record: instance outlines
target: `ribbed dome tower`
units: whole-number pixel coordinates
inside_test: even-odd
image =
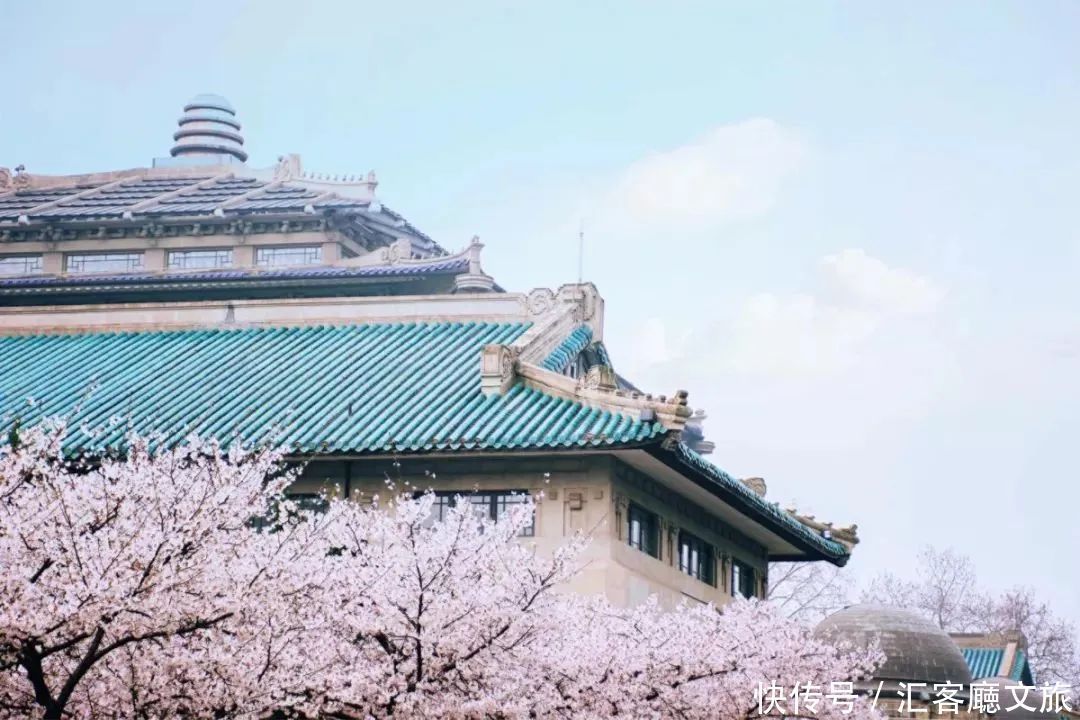
[[[235,110],[225,98],[212,94],[200,94],[191,99],[184,107],[184,112],[178,121],[179,128],[173,135],[175,143],[170,152],[172,157],[188,160],[198,156],[200,160],[205,159],[206,164],[245,162],[248,156],[243,147],[244,140],[240,132],[241,126],[237,120]]]

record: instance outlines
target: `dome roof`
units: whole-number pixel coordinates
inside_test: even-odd
[[[971,683],[970,671],[961,652],[949,635],[928,620],[909,610],[872,604],[860,604],[847,607],[824,619],[815,630],[815,636],[825,640],[845,640],[859,646],[867,646],[876,636],[887,659],[875,673],[875,680],[936,683]]]
[[[241,127],[233,107],[225,98],[214,94],[198,94],[185,104],[183,114],[178,121],[178,128],[173,137],[175,143],[170,152],[172,157],[205,158],[206,164],[245,162],[248,156],[243,148],[244,140],[240,132]]]

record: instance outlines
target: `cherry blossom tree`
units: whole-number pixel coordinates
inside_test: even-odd
[[[768,576],[768,600],[786,616],[804,623],[813,625],[835,612],[851,604],[850,596],[854,585],[852,576],[844,569],[822,562],[782,562],[770,564]]]
[[[756,718],[756,688],[813,684],[827,692],[831,682],[864,678],[879,659],[874,651],[829,647],[764,603],[739,600],[720,611],[708,604],[663,611],[652,601],[630,610],[565,591],[589,539],[577,536],[552,553],[542,553],[518,532],[530,521],[534,506],[525,502],[497,522],[474,515],[465,501],[434,522],[431,494],[416,498],[389,488],[383,501],[370,504],[330,500],[322,513],[298,508],[282,494],[295,476],[273,449],[251,452],[190,437],[182,446],[157,451],[149,441],[130,437],[124,455],[81,464],[61,457],[65,428],[60,424],[26,432],[0,451],[0,717],[91,718],[165,717],[360,718],[442,716],[454,718],[619,717]],[[854,717],[823,701],[813,717]],[[855,717],[872,715],[864,703],[857,703]]]
[[[862,595],[863,601],[887,604],[915,610],[933,621],[945,631],[993,633],[1020,632],[1026,638],[1028,657],[1038,683],[1059,683],[1072,688],[1073,698],[1080,690],[1080,635],[1074,623],[1056,613],[1031,587],[1014,587],[998,593],[986,592],[980,588],[973,561],[968,557],[950,549],[941,550],[927,545],[920,551],[917,564],[921,572],[918,580],[906,579],[887,572],[874,578]]]

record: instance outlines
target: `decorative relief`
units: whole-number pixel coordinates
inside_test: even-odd
[[[481,388],[485,395],[498,394],[504,393],[513,382],[515,375],[517,356],[518,351],[506,345],[493,344],[483,347],[481,362]]]
[[[600,300],[596,289],[590,282],[585,284],[567,285],[560,287],[557,296],[559,301],[572,306],[571,311],[572,316],[576,322],[580,323],[592,321],[597,317]]]
[[[550,289],[544,288],[538,288],[529,292],[526,300],[527,310],[531,316],[539,316],[547,313],[555,306],[555,295]]]
[[[394,265],[404,260],[411,259],[412,249],[411,241],[407,238],[400,238],[392,244],[382,249],[381,254],[381,259],[384,264]]]
[[[584,386],[590,389],[613,390],[617,389],[617,378],[614,370],[611,366],[605,365],[594,365],[588,369],[584,381]]]
[[[26,171],[24,165],[20,164],[15,169],[15,175],[12,184],[16,190],[28,188],[31,180],[30,176]]]
[[[766,496],[767,488],[765,480],[759,477],[742,478],[741,482],[758,496],[763,498]]]
[[[273,181],[284,181],[300,177],[302,173],[300,158],[301,156],[294,154],[280,156],[274,168],[273,177]]]

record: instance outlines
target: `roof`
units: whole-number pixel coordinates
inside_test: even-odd
[[[1006,677],[1031,685],[1035,683],[1025,647],[1027,642],[1023,634],[1016,629],[1008,632],[953,633],[952,637],[961,650],[974,678]]]
[[[162,177],[137,177],[117,182],[103,182],[57,188],[22,190],[0,198],[0,221],[14,222],[24,215],[27,221],[122,218],[126,212],[142,217],[166,216],[170,215],[191,216],[210,213],[227,201],[237,201],[222,210],[230,214],[275,210],[303,211],[306,206],[362,209],[368,207],[368,201],[335,197],[318,200],[320,192],[287,183],[276,185],[249,177],[237,177],[227,174],[220,176]],[[46,204],[51,206],[37,211],[33,209]]]
[[[375,178],[340,180],[306,175],[290,179],[275,179],[271,170],[219,167],[181,169],[171,168],[139,169],[99,175],[44,178],[26,188],[4,193],[0,188],[0,239],[14,240],[110,237],[122,227],[138,228],[149,234],[198,234],[214,225],[225,225],[237,219],[282,218],[313,219],[334,217],[344,232],[364,243],[373,233],[381,246],[401,235],[411,236],[420,254],[445,254],[440,246],[397,213],[382,205],[374,196]],[[43,234],[43,226],[59,224],[73,227],[64,234]],[[244,232],[277,232],[278,224],[245,228]]]
[[[947,633],[927,619],[910,610],[874,604],[859,604],[844,608],[824,619],[815,630],[815,635],[832,640],[846,640],[857,646],[864,646],[877,639],[887,659],[875,670],[874,680],[879,681],[969,684],[973,678],[959,649]]]
[[[580,325],[575,329],[555,348],[549,354],[540,364],[542,368],[558,372],[562,372],[590,342],[592,338],[592,332],[590,327],[586,325]]]
[[[272,280],[402,276],[460,272],[468,268],[468,258],[458,255],[434,258],[407,264],[370,265],[353,267],[320,265],[307,267],[300,266],[281,269],[242,268],[179,272],[106,273],[79,275],[41,275],[0,278],[0,288],[56,288],[136,285],[215,284],[225,281],[246,282]]]
[[[1001,668],[1001,662],[1004,656],[1004,648],[962,648],[961,652],[974,678],[985,678],[997,676]]]
[[[73,429],[66,449],[71,452],[97,452],[123,441],[124,426],[93,433],[118,416],[143,433],[163,433],[165,442],[180,442],[188,432],[258,441],[276,427],[280,441],[300,453],[365,453],[467,449],[556,449],[640,444],[664,433],[663,425],[549,395],[520,383],[503,395],[484,395],[480,389],[479,358],[483,345],[512,342],[529,328],[529,323],[446,322],[17,336],[0,337],[0,363],[8,370],[0,378],[0,413],[32,422],[45,415],[69,415]],[[25,400],[32,395],[35,405],[28,409]]]
[[[163,444],[179,443],[190,433],[255,442],[274,439],[299,454],[373,454],[454,451],[543,451],[644,448],[679,462],[682,472],[706,481],[707,488],[742,512],[814,556],[843,564],[850,552],[844,545],[815,533],[682,444],[661,442],[672,436],[659,418],[632,410],[633,405],[610,405],[573,398],[523,377],[501,393],[483,393],[481,357],[486,348],[526,341],[533,322],[448,321],[198,329],[0,336],[0,421],[32,424],[47,416],[67,416],[70,428],[66,449],[71,454],[97,454],[121,447],[128,428],[160,436]],[[561,356],[592,336],[575,326],[548,356]]]
[[[838,565],[845,565],[851,550],[842,543],[823,536],[774,503],[768,502],[744,484],[714,464],[694,450],[685,442],[679,442],[668,452],[684,472],[698,477],[713,493],[721,496],[728,502],[759,522],[771,527],[795,545],[823,555]]]

